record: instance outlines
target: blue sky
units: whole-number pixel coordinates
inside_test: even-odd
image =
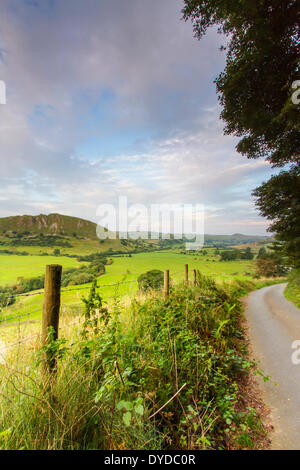
[[[250,161],[235,152],[236,138],[223,135],[223,124],[219,119],[220,110],[213,81],[224,68],[225,56],[219,49],[224,39],[213,30],[200,42],[194,38],[191,24],[181,21],[182,0],[23,0],[0,0],[0,79],[5,81],[7,89],[7,105],[0,105],[0,216],[57,212],[95,220],[97,207],[104,203],[117,203],[118,196],[127,196],[129,203],[180,203],[205,204],[205,233],[233,233],[264,234],[268,224],[256,212],[250,191],[272,174],[268,164],[263,161]]]

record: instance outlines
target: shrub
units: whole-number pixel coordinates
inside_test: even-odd
[[[283,259],[274,253],[266,253],[261,257],[256,259],[256,275],[259,277],[279,277],[284,276],[288,273],[288,268],[284,264]]]
[[[158,289],[162,288],[164,280],[164,274],[162,271],[158,270],[151,270],[139,276],[138,281],[139,289],[142,291],[146,291],[152,289]]]
[[[76,285],[85,284],[93,281],[94,277],[93,274],[85,272],[84,272],[77,274],[78,273],[74,273],[74,274],[71,278],[68,283],[68,285]]]

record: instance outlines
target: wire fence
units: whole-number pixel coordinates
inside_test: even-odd
[[[44,290],[40,290],[37,292],[23,293],[6,295],[4,296],[0,295],[0,299],[11,299],[21,297],[25,297],[41,295],[44,293]],[[132,280],[128,281],[124,281],[110,284],[98,285],[97,284],[96,288],[101,288],[117,286],[123,284],[134,283],[138,281],[136,280]],[[75,287],[67,289],[62,289],[61,292],[62,293],[68,292],[76,290],[76,291],[81,290],[90,289],[91,285],[87,286],[79,287]]]
[[[26,312],[26,313],[14,316],[12,316],[2,317],[0,320],[0,324],[11,320],[17,319],[23,317],[27,317],[33,315],[33,314],[38,312],[41,311],[41,308],[38,309],[31,312]]]
[[[10,343],[4,346],[6,351],[17,345],[22,344],[36,338],[40,337],[40,332],[36,333],[35,334],[23,339],[13,343]],[[60,330],[64,328],[69,327],[80,324],[80,320],[76,320],[76,321],[69,324],[62,326],[64,327],[59,327],[59,331]],[[0,350],[0,356],[1,354],[1,348]]]
[[[9,323],[13,320],[18,320],[26,318],[28,320],[23,322],[19,321],[18,325],[29,325],[28,321],[31,316],[42,311],[41,305],[40,308],[14,316],[7,316],[0,318],[0,327],[10,325],[15,325],[15,323]],[[133,280],[123,281],[114,283],[98,285],[94,288],[99,289],[113,287],[118,287],[124,285],[132,285],[138,282],[136,278]],[[35,338],[40,337],[40,332],[37,333],[15,342],[4,345],[5,350],[11,349],[13,347],[27,342]],[[90,290],[92,286],[90,284],[86,286],[65,288],[60,289],[60,294],[77,291]],[[37,296],[45,294],[45,290],[40,290],[37,292],[25,293],[8,296],[5,298]],[[77,307],[84,308],[83,304],[77,303],[71,304],[63,304],[60,309]],[[119,297],[117,294],[102,298],[104,302],[110,299]],[[186,264],[185,279],[185,283],[189,284],[188,275],[188,268]],[[65,328],[79,323],[81,321],[77,319],[74,323],[64,325]],[[169,295],[169,271],[165,271],[168,277],[167,290],[168,290],[167,294]],[[209,300],[213,298],[204,295],[200,295],[199,298]],[[183,273],[181,271],[172,272],[172,276]],[[195,284],[195,276],[196,270],[194,270],[194,286]],[[1,340],[0,343],[0,355],[2,355],[1,350]],[[164,283],[164,294],[165,292],[166,286]],[[129,292],[123,295],[132,294]],[[124,273],[123,275],[129,275]],[[59,327],[60,329],[64,327]]]
[[[0,299],[5,299],[7,300],[16,298],[21,297],[26,297],[42,295],[44,294],[44,290],[40,290],[36,292],[35,292],[15,294],[5,295],[6,296],[0,295]],[[110,284],[98,285],[96,287],[97,289],[102,288],[117,286],[124,284],[134,283],[139,282],[136,280],[131,280],[127,281],[124,281]],[[89,286],[77,287],[67,289],[63,289],[62,288],[61,293],[65,293],[67,292],[84,290],[89,289],[91,288],[90,284]],[[229,276],[229,277],[233,276],[231,274],[223,273],[207,273],[207,275],[225,276]],[[179,274],[181,274],[181,271],[172,272],[172,276]],[[112,274],[115,275],[124,275],[124,276],[128,275],[128,273],[124,273],[122,274]],[[139,274],[137,273],[130,273],[131,275],[135,274]]]
[[[41,311],[43,309],[39,308],[39,309],[13,316],[8,316],[0,318],[0,327],[4,323],[9,322],[12,320],[17,320],[17,319],[31,316]],[[132,280],[128,281],[124,281],[115,283],[100,285],[95,286],[96,289],[100,289],[110,287],[116,287],[122,285],[137,283],[137,280]],[[60,293],[75,292],[73,291],[91,290],[91,285],[87,286],[78,287],[74,287],[67,289],[62,289]],[[38,292],[29,293],[23,294],[16,294],[12,296],[4,298],[9,298],[25,296],[31,296],[42,295],[45,291],[40,291]],[[81,306],[77,303],[75,304],[66,304],[65,307],[70,307]],[[104,301],[117,297],[114,295],[102,299]],[[203,296],[199,296],[199,298],[207,299],[211,299],[211,297]],[[181,270],[176,272],[172,272],[172,275],[181,274]]]
[[[41,310],[41,308],[35,310],[18,315],[12,316],[8,316],[0,318],[0,327],[4,323],[21,318],[26,317],[33,315]],[[139,282],[136,280],[131,280],[129,281],[125,281],[114,283],[94,286],[97,288],[95,289],[100,289],[110,287],[117,287],[121,285],[131,284]],[[73,292],[75,291],[90,290],[92,285],[87,285],[89,286],[75,287],[61,290],[61,293]],[[29,296],[40,295],[44,293],[43,291],[37,293],[23,294],[17,294],[14,296],[7,297],[9,298],[25,296]],[[77,304],[66,304],[65,307],[70,307],[79,306],[78,302]],[[107,297],[103,299],[105,301],[115,297],[115,295]]]

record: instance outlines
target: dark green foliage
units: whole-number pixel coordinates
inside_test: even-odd
[[[257,257],[258,258],[263,258],[267,252],[265,248],[263,247],[262,246],[259,250]]]
[[[257,199],[256,205],[263,216],[272,221],[270,227],[270,231],[276,232],[277,248],[283,255],[288,257],[292,265],[296,267],[300,267],[300,168],[295,166],[289,171],[283,171],[278,175],[273,177],[254,191],[254,194]]]
[[[25,293],[29,292],[33,290],[42,289],[44,286],[44,276],[34,277],[36,278],[27,279],[21,278],[17,284],[11,286],[1,287],[0,285],[0,308],[4,308],[15,303],[16,299],[16,295]]]
[[[110,316],[107,308],[103,306],[102,302],[102,298],[97,290],[97,280],[94,280],[89,294],[88,298],[83,298],[82,300],[85,306],[84,315],[84,321],[82,330],[81,334],[85,340],[88,336],[89,329],[90,327],[95,335],[99,335],[101,326],[107,326]]]
[[[41,365],[45,360],[50,371],[54,374],[56,371],[57,361],[63,358],[63,356],[67,353],[68,349],[65,345],[66,345],[67,341],[63,338],[62,339],[58,338],[53,326],[48,327],[48,331],[46,343],[38,352],[37,357],[37,365]]]
[[[29,254],[28,252],[24,251],[14,251],[8,250],[4,249],[6,250],[0,250],[0,254],[11,255],[24,256],[28,256]],[[1,242],[0,244],[1,246]]]
[[[300,42],[299,23],[299,6],[297,0],[265,0],[253,2],[246,0],[185,0],[184,18],[192,20],[196,37],[201,38],[212,25],[219,25],[219,31],[230,36],[227,52],[227,62],[225,70],[216,80],[220,101],[223,107],[222,116],[226,123],[226,133],[243,137],[238,146],[239,151],[251,158],[266,157],[275,165],[282,165],[299,159],[299,108],[291,102],[293,81],[299,79],[299,46]]]
[[[162,288],[164,280],[164,274],[162,271],[158,270],[151,270],[146,273],[142,274],[138,277],[138,282],[139,288],[140,290],[145,291],[153,289],[158,289]]]
[[[66,287],[67,286],[85,284],[91,282],[98,276],[105,274],[105,265],[100,261],[94,261],[87,266],[82,266],[78,268],[72,268],[64,271],[62,278],[62,286]]]
[[[93,274],[98,276],[104,274],[105,272],[105,265],[107,261],[106,259],[104,260],[96,260],[91,263],[90,262],[89,269]]]
[[[300,310],[300,269],[296,269],[289,273],[288,278],[288,285],[285,291],[285,296],[286,294],[287,299],[295,303],[295,304]]]
[[[18,236],[10,241],[11,246],[36,246],[47,247],[54,246],[67,247],[69,248],[73,246],[71,244],[68,240],[61,236],[55,236],[49,235],[45,236],[42,234],[34,237],[27,238],[22,236]]]
[[[4,308],[15,303],[15,297],[13,297],[14,292],[13,288],[9,287],[0,287],[0,308]]]
[[[12,287],[15,293],[19,294],[20,293],[26,293],[35,290],[42,289],[44,286],[44,276],[38,276],[33,278],[27,279],[21,278],[18,284]]]
[[[80,256],[76,257],[78,258],[78,261],[86,261],[91,262],[98,261],[104,263],[102,264],[106,264],[107,260],[105,254],[101,252],[97,252],[99,253],[93,253],[89,255]]]
[[[246,260],[251,260],[254,258],[254,254],[252,252],[250,247],[249,246],[246,250],[242,250],[234,249],[223,251],[220,253],[221,259],[220,257],[220,261],[232,261],[241,259]]]
[[[240,255],[239,251],[237,250],[227,250],[221,252],[220,255],[221,256],[220,261],[231,261],[239,259]]]
[[[246,250],[242,250],[241,253],[241,259],[248,260],[252,260],[254,258],[254,254],[252,252],[250,247],[246,248]]]
[[[93,281],[94,277],[94,275],[85,271],[82,272],[74,273],[68,280],[65,284],[66,286],[79,285],[88,283]]]
[[[300,113],[299,105],[292,103],[293,82],[299,79],[300,36],[299,21],[299,2],[295,0],[262,0],[258,1],[240,0],[184,0],[185,6],[183,12],[185,20],[192,19],[195,35],[200,39],[211,26],[218,25],[219,31],[229,36],[226,67],[216,80],[217,90],[220,102],[223,108],[221,115],[226,124],[225,133],[234,135],[241,138],[237,146],[238,151],[249,158],[267,158],[275,168],[287,165],[286,170],[258,188],[254,192],[259,210],[263,216],[274,221],[270,228],[277,236],[282,253],[287,255],[294,266],[300,266],[299,205],[299,183]]]
[[[265,252],[260,255],[256,260],[256,273],[257,277],[284,277],[288,272],[288,268],[286,265],[285,261],[279,254],[272,252]]]
[[[133,301],[126,313],[126,323],[120,321],[121,310],[117,297],[111,310],[105,307],[94,283],[85,304],[84,323],[77,336],[73,332],[71,341],[66,344],[62,337],[59,342],[51,342],[46,351],[57,360],[57,373],[49,394],[41,385],[36,366],[26,364],[21,396],[18,391],[22,374],[13,375],[8,369],[9,379],[1,392],[15,402],[13,407],[2,407],[2,429],[14,429],[6,435],[5,448],[44,449],[136,449],[180,450],[185,449],[246,449],[254,447],[257,436],[263,433],[255,410],[244,407],[237,383],[239,379],[246,376],[252,365],[247,359],[239,322],[241,307],[238,298],[254,287],[252,283],[239,282],[223,287],[218,286],[213,280],[198,274],[198,285],[194,288],[182,286],[175,288],[168,300],[152,293],[144,302]],[[149,418],[169,401],[181,387],[181,393],[153,418]]]

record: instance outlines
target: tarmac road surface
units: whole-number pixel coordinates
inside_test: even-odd
[[[267,382],[259,381],[263,394],[264,402],[271,411],[274,429],[270,436],[272,449],[285,450],[289,449],[300,450],[300,310],[293,304],[285,299],[283,294],[286,284],[281,284],[264,288],[251,293],[248,297],[245,315],[248,321],[250,341],[253,349],[254,357],[259,363],[259,368],[263,370],[264,374],[272,378]],[[295,340],[299,340],[299,344],[292,347]],[[295,362],[299,362],[298,366],[292,360],[292,354]]]

